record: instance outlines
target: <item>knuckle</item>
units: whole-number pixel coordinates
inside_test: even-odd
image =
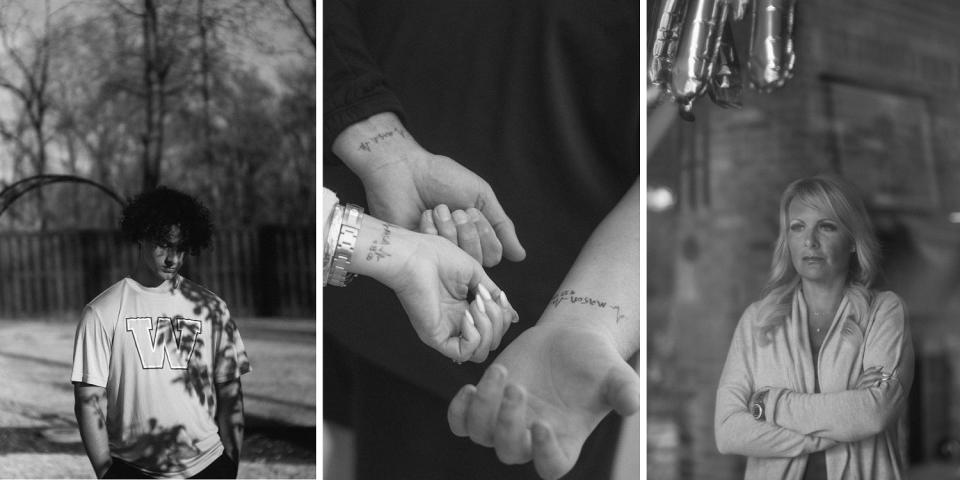
[[[497,265],[501,261],[502,257],[502,249],[501,245],[497,242],[487,246],[484,250],[484,266],[491,267]]]
[[[502,447],[498,446],[495,446],[495,450],[497,454],[498,459],[503,463],[509,465],[524,463],[523,458],[518,454],[514,452],[511,448],[506,446]]]
[[[493,242],[496,238],[495,233],[490,224],[486,222],[478,222],[473,224],[477,230],[478,234],[483,237],[490,239],[489,241]]]

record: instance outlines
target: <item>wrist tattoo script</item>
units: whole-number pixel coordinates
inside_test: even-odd
[[[380,143],[381,141],[385,141],[396,136],[406,138],[407,135],[405,130],[399,127],[395,127],[391,130],[380,133],[360,143],[358,150],[361,150],[369,152],[371,151],[371,143],[375,145]]]
[[[587,305],[603,309],[609,309],[615,311],[617,324],[625,317],[621,312],[621,307],[618,305],[613,305],[608,302],[600,300],[587,296],[578,296],[575,291],[571,289],[559,291],[550,301],[550,304],[557,308],[563,303],[568,303],[578,305]]]
[[[378,263],[383,258],[391,256],[386,250],[386,247],[391,244],[390,240],[392,232],[391,229],[395,226],[384,222],[382,224],[383,228],[383,232],[379,240],[374,240],[370,247],[366,257],[367,261],[371,261],[375,259]]]

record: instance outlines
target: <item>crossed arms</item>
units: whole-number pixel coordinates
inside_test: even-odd
[[[715,426],[717,446],[721,453],[737,454],[755,457],[794,457],[828,449],[840,443],[859,441],[876,435],[887,429],[902,413],[913,379],[914,354],[909,330],[903,305],[895,295],[886,293],[876,299],[873,313],[876,317],[864,335],[861,379],[847,390],[827,393],[802,393],[788,389],[756,385],[754,380],[758,362],[749,325],[756,316],[756,309],[753,305],[745,313],[736,330],[718,387]],[[758,421],[748,412],[751,395],[762,389],[767,389],[765,421]]]

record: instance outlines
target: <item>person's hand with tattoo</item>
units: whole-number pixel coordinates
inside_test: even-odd
[[[525,259],[525,251],[517,236],[514,225],[503,209],[489,184],[473,172],[447,157],[430,153],[420,146],[393,113],[381,113],[350,126],[339,134],[333,143],[333,151],[363,182],[370,212],[380,218],[408,229],[417,229],[423,211],[445,203],[449,208],[482,214],[483,220],[478,224],[483,266],[497,265],[503,256],[512,262]]]
[[[640,405],[640,378],[616,351],[616,341],[608,332],[598,331],[571,318],[568,322],[550,322],[530,328],[507,346],[477,384],[463,387],[448,407],[448,419],[452,433],[461,436],[468,436],[478,444],[494,448],[500,460],[508,464],[524,463],[533,460],[538,471],[543,478],[558,478],[572,468],[587,437],[611,409],[626,416],[637,411]]]
[[[373,278],[394,290],[420,339],[429,346],[458,362],[469,361],[484,362],[490,351],[497,348],[503,335],[518,316],[496,284],[487,276],[481,265],[462,250],[441,237],[413,232],[364,214],[354,253],[348,271]]]
[[[558,291],[535,326],[525,331],[504,349],[477,384],[464,386],[448,406],[448,421],[452,432],[459,436],[468,436],[476,443],[494,448],[501,461],[511,464],[533,461],[538,472],[544,478],[558,478],[573,469],[586,439],[603,417],[613,410],[623,415],[632,414],[639,410],[641,399],[641,379],[627,361],[640,350],[640,257],[642,253],[639,248],[641,192],[638,180],[590,237]]]

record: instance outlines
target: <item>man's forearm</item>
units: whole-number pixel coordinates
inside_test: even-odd
[[[219,435],[225,451],[230,458],[239,463],[244,431],[243,397],[240,379],[216,385],[217,395],[217,406],[216,419],[219,430]]]
[[[640,267],[641,254],[640,239],[641,191],[639,179],[594,231],[581,251],[557,292],[551,300],[539,322],[564,321],[584,322],[608,332],[615,342],[619,353],[626,359],[638,351],[640,346],[640,320],[641,316]]]
[[[339,158],[362,180],[371,171],[387,163],[399,161],[407,157],[409,151],[422,149],[405,128],[398,116],[391,112],[383,112],[351,125],[345,129],[337,136],[332,145],[332,151]]]
[[[96,387],[87,387],[87,389],[75,392],[75,413],[82,439],[87,455],[98,478],[102,478],[112,463],[110,454],[108,434],[106,428],[106,420],[101,401],[104,395],[96,390],[90,391]]]

